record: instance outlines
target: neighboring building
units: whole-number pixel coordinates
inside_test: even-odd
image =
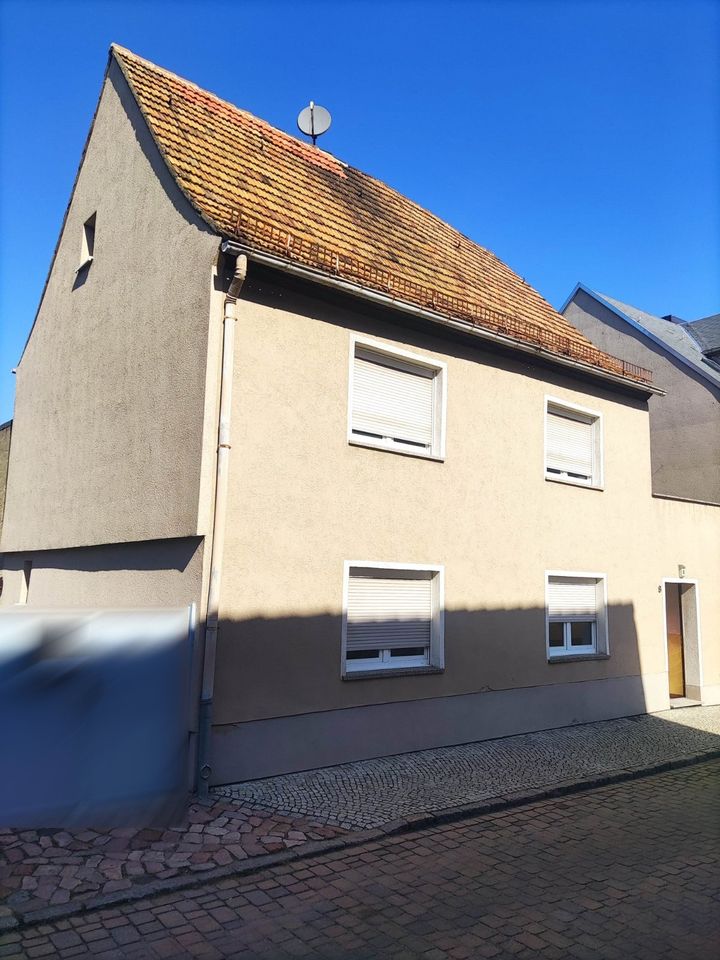
[[[32,334],[20,363],[5,528],[6,606],[196,606],[206,655],[197,659],[201,762],[214,783],[665,708],[673,692],[708,703],[720,703],[720,513],[713,507],[651,498],[648,399],[659,395],[648,371],[602,352],[496,257],[386,185],[115,46]],[[204,740],[211,708],[213,724],[210,756]],[[682,624],[681,655],[674,667],[678,623]]]
[[[0,531],[2,530],[5,502],[7,477],[10,449],[10,444],[12,429],[12,421],[8,421],[0,425]]]
[[[704,361],[720,374],[720,314],[716,314],[685,324],[685,328],[697,343],[703,355]]]
[[[578,283],[560,312],[599,348],[652,368],[655,383],[665,391],[665,396],[655,395],[649,402],[652,472],[652,487],[655,494],[720,504],[720,314],[689,323],[670,315],[658,317],[591,290]]]

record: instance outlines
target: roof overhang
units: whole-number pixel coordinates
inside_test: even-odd
[[[560,355],[542,347],[490,330],[466,320],[450,317],[416,305],[354,282],[254,248],[230,239],[224,239],[221,246],[222,251],[233,256],[244,254],[252,261],[378,304],[473,336],[479,339],[513,351],[530,355],[548,364],[567,369],[611,384],[623,390],[644,396],[653,394],[664,395],[664,391],[648,383],[621,376],[588,363]]]

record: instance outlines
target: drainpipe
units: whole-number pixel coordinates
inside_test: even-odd
[[[215,493],[212,534],[211,561],[208,589],[204,655],[198,729],[198,794],[202,800],[208,797],[210,776],[212,772],[210,746],[219,610],[220,589],[226,524],[228,478],[230,453],[230,430],[236,311],[237,301],[247,274],[247,256],[238,255],[235,270],[224,304],[222,358]]]

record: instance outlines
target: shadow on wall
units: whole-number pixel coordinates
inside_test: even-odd
[[[645,713],[659,706],[648,701],[647,679],[643,680],[633,604],[612,604],[607,610],[607,647],[603,642],[604,625],[597,623],[597,652],[582,658],[554,647],[552,662],[548,662],[545,608],[446,610],[444,617],[444,669],[412,673],[401,669],[382,676],[342,674],[341,652],[342,616],[331,614],[220,621],[213,712],[211,783],[230,782],[433,747],[494,738],[541,729]],[[409,632],[422,625],[407,622]]]
[[[449,610],[444,615],[444,667],[442,671],[347,679],[341,677],[341,616],[326,614],[220,622],[211,761],[213,784],[235,782],[347,762],[645,713],[648,708],[632,604],[615,604],[607,609],[609,653],[581,660],[567,658],[548,663],[545,608]],[[99,643],[72,621],[88,621],[88,610],[71,614],[61,631],[42,628],[38,644],[17,633],[14,643],[5,642],[0,660],[0,722],[17,733],[4,748],[4,769],[13,771],[0,788],[0,823],[21,826],[132,823],[136,825],[174,816],[166,801],[180,804],[187,794],[188,733],[192,732],[196,707],[190,675],[193,657],[187,629],[188,610],[98,611],[89,621],[108,618]],[[34,618],[31,610],[0,613],[0,629],[15,617]],[[384,633],[389,622],[369,620],[360,626]],[[424,622],[407,619],[403,626],[417,635]],[[668,684],[662,672],[653,680]]]
[[[33,571],[39,574],[41,570],[54,571],[75,571],[85,573],[161,571],[172,570],[182,572],[188,567],[202,541],[201,537],[181,538],[140,542],[132,542],[67,549],[22,552],[3,555],[3,568],[8,573],[19,573],[28,559],[32,559]],[[128,606],[134,601],[130,598]]]

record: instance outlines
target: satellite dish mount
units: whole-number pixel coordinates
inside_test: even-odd
[[[316,145],[317,137],[325,133],[330,128],[331,122],[331,117],[329,112],[325,108],[310,101],[309,106],[303,109],[298,116],[297,123],[299,130],[304,134],[312,138],[313,145]]]

